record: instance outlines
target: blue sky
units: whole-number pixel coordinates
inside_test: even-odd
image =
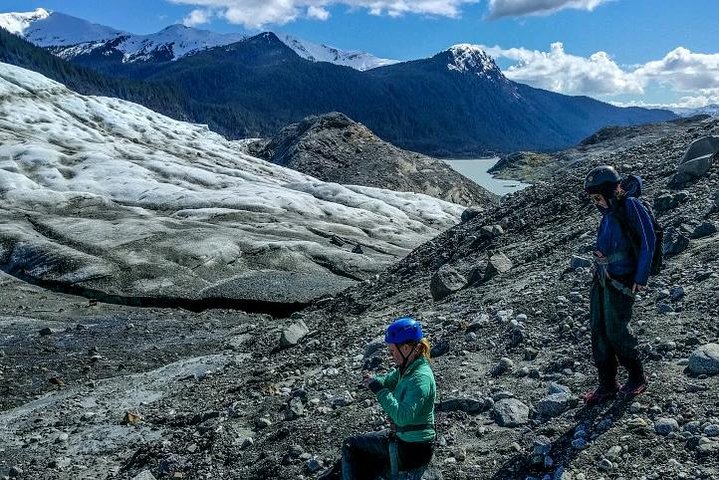
[[[457,43],[481,44],[495,57],[507,76],[517,81],[568,94],[585,94],[611,102],[629,104],[671,104],[675,106],[700,106],[707,103],[719,103],[719,36],[716,21],[719,16],[719,1],[712,0],[336,0],[49,0],[42,2],[22,0],[4,0],[0,11],[28,11],[40,7],[65,13],[135,33],[152,33],[172,23],[183,23],[220,32],[273,30],[292,34],[310,41],[332,45],[344,49],[362,50],[384,58],[403,60],[427,57]]]

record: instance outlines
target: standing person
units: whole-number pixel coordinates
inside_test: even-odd
[[[591,293],[590,307],[592,350],[594,361],[598,371],[599,386],[584,397],[587,404],[598,404],[621,393],[626,396],[638,395],[646,390],[647,382],[637,347],[638,341],[630,325],[636,293],[642,291],[646,286],[651,269],[655,246],[655,234],[651,217],[642,203],[635,198],[626,196],[620,187],[621,178],[613,167],[604,165],[593,169],[587,176],[584,183],[584,189],[602,214],[602,218],[598,232],[595,255],[595,271]],[[616,380],[618,363],[622,365],[628,372],[628,381],[620,388]]]
[[[341,465],[341,480],[373,480],[391,469],[394,463],[401,471],[419,468],[429,463],[433,455],[435,435],[434,418],[434,406],[436,395],[436,384],[430,364],[430,344],[423,336],[421,324],[411,317],[402,317],[392,322],[386,330],[385,340],[396,368],[385,375],[372,377],[365,373],[362,383],[374,393],[391,422],[391,429],[349,437],[343,442]],[[336,469],[322,478],[336,478]]]

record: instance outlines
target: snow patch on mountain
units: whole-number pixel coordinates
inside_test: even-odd
[[[463,207],[424,195],[325,182],[244,154],[240,145],[209,131],[206,126],[178,122],[133,103],[111,98],[82,96],[34,72],[0,63],[0,268],[34,281],[64,284],[129,297],[227,298],[271,302],[304,302],[322,295],[333,294],[355,281],[375,274],[457,222]]]
[[[322,44],[316,44],[288,35],[281,35],[279,38],[300,56],[308,60],[316,62],[327,62],[339,65],[347,66],[357,70],[364,71],[383,66],[399,63],[398,61],[394,60],[379,58],[365,52],[353,51],[345,51]]]
[[[465,73],[475,73],[480,75],[493,74],[497,74],[501,75],[501,71],[492,58],[479,46],[470,44],[457,44],[448,49],[451,59],[447,66],[449,70]]]
[[[0,14],[0,27],[14,34],[24,36],[25,31],[33,24],[38,21],[47,19],[51,13],[41,7],[32,12],[15,12]]]

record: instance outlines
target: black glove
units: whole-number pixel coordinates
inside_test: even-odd
[[[367,388],[376,394],[380,391],[385,388],[382,383],[375,379],[368,384]]]

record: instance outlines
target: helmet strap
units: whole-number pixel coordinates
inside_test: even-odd
[[[404,355],[398,345],[398,349],[399,353],[402,358],[402,363],[399,368],[401,374],[402,373],[403,374],[405,370],[408,365],[409,360],[416,351],[418,346],[418,343],[407,356]]]

